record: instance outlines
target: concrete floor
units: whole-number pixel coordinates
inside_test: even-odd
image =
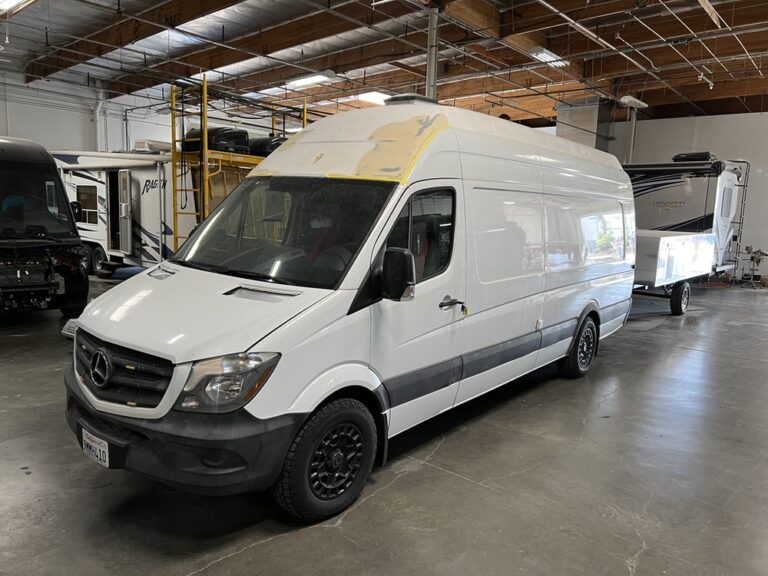
[[[70,360],[71,342],[61,337],[58,312],[0,317],[0,573],[12,575],[122,575],[263,574],[488,575],[492,574],[559,575],[768,575],[768,358],[768,290],[695,289],[693,307],[685,318],[668,316],[665,300],[637,300],[631,321],[619,334],[603,342],[597,363],[588,378],[566,382],[548,367],[395,439],[390,464],[375,471],[358,504],[338,518],[312,527],[300,526],[261,494],[216,498],[183,494],[124,472],[101,469],[83,457],[64,421],[62,372]]]

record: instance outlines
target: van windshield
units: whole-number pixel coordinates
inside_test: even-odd
[[[295,177],[266,177],[245,179],[194,233],[171,260],[180,264],[212,271],[280,283],[332,289],[336,287],[350,266],[396,184],[388,182],[327,178]]]
[[[0,161],[0,239],[58,238],[73,237],[76,233],[68,202],[55,166],[51,164],[34,162]]]

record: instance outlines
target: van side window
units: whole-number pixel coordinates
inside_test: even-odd
[[[453,241],[455,191],[448,189],[439,189],[415,193],[401,212],[386,242],[386,247],[397,247],[408,248],[414,253],[417,282],[438,275],[446,269],[450,261]]]

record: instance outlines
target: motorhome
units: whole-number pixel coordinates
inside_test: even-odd
[[[88,270],[96,273],[106,267],[127,266],[148,267],[174,255],[174,229],[178,237],[185,239],[201,221],[200,210],[199,180],[195,169],[186,170],[175,176],[170,152],[151,150],[124,152],[52,151],[61,172],[69,198],[80,203],[83,209],[77,225],[81,237],[90,254]],[[212,208],[247,175],[247,171],[237,166],[220,166],[210,179]],[[175,217],[171,178],[177,178],[179,186]]]
[[[733,239],[736,235],[735,226],[740,226],[739,210],[743,195],[745,168],[746,163],[740,162],[721,161],[709,153],[688,153],[676,155],[670,163],[624,165],[624,169],[630,176],[634,190],[637,226],[641,229],[663,231],[694,233],[712,233],[717,237],[713,261],[713,272],[720,272],[732,269],[734,265],[731,249]]]
[[[58,308],[65,317],[77,317],[86,306],[88,295],[88,279],[83,265],[88,255],[81,242],[75,226],[75,216],[79,215],[80,207],[76,202],[71,205],[66,196],[54,160],[45,148],[31,141],[2,137],[0,141],[0,312],[30,309],[39,310]]]
[[[184,489],[222,494],[269,488],[285,510],[309,520],[333,516],[357,499],[375,462],[384,463],[389,439],[435,416],[554,361],[569,378],[587,374],[602,340],[621,328],[630,308],[635,263],[633,198],[629,179],[613,156],[503,120],[461,109],[395,99],[392,105],[347,112],[325,118],[292,137],[248,176],[192,235],[174,257],[121,284],[95,300],[81,317],[75,340],[73,366],[66,372],[67,420],[85,454],[103,467],[124,468]]]

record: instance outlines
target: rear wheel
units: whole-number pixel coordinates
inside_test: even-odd
[[[671,293],[670,306],[672,314],[677,316],[684,315],[688,306],[690,299],[691,288],[689,282],[680,282],[675,284]]]
[[[592,318],[588,316],[583,322],[569,351],[568,355],[560,360],[557,365],[561,373],[568,378],[580,378],[587,374],[594,358],[597,346],[598,338],[597,326]]]
[[[336,515],[348,507],[357,499],[365,484],[374,462],[377,443],[376,428],[372,415],[362,403],[353,399],[338,399],[328,403],[311,416],[297,435],[287,454],[280,476],[271,490],[273,497],[280,506],[291,514],[308,521],[316,521]]]

